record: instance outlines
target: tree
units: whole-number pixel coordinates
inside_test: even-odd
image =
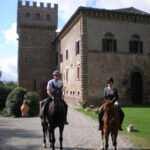
[[[0,79],[2,75],[2,71],[0,71]]]

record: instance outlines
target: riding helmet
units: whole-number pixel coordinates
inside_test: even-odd
[[[113,84],[114,80],[112,77],[108,77],[107,79],[107,83],[111,83],[112,82]]]
[[[60,72],[57,70],[56,69],[53,73],[53,76],[56,75],[60,76]]]

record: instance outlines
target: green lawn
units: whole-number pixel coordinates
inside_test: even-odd
[[[125,114],[125,118],[123,124],[123,131],[122,131],[118,133],[124,136],[130,140],[134,145],[141,148],[145,148],[150,149],[150,107],[126,107],[122,108]],[[98,120],[98,115],[93,114],[93,109],[92,109],[89,111],[84,111],[84,109],[80,108],[82,109],[77,109],[77,111],[82,112],[87,115],[97,120]],[[136,132],[127,132],[126,128],[129,124],[133,124],[134,126],[138,131]]]

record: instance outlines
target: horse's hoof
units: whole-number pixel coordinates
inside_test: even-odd
[[[43,144],[43,148],[46,148],[46,144]]]
[[[50,147],[51,149],[53,146],[51,142]]]

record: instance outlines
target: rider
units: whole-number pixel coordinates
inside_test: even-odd
[[[48,109],[49,104],[54,100],[54,98],[53,93],[54,89],[53,85],[58,88],[62,88],[61,89],[63,93],[63,83],[60,79],[60,75],[61,75],[59,71],[57,70],[56,69],[53,73],[53,79],[48,81],[47,88],[47,93],[49,97],[46,99],[44,107],[44,123],[46,123],[46,117]],[[62,99],[63,102],[66,110],[66,114],[65,119],[66,117],[65,121],[65,124],[68,124],[67,119],[67,115],[68,107],[64,100]]]
[[[117,88],[115,88],[113,84],[114,82],[113,78],[112,77],[108,77],[107,80],[107,84],[108,86],[104,88],[104,100],[111,100],[115,98],[115,103],[113,104],[117,105],[118,112],[120,116],[120,125],[119,130],[123,131],[121,130],[123,130],[121,126],[124,118],[124,113],[121,109],[121,108],[118,103],[118,99],[119,99],[118,95],[118,91]],[[103,122],[103,114],[104,116],[103,104],[100,109],[99,116],[99,130],[102,130]]]

